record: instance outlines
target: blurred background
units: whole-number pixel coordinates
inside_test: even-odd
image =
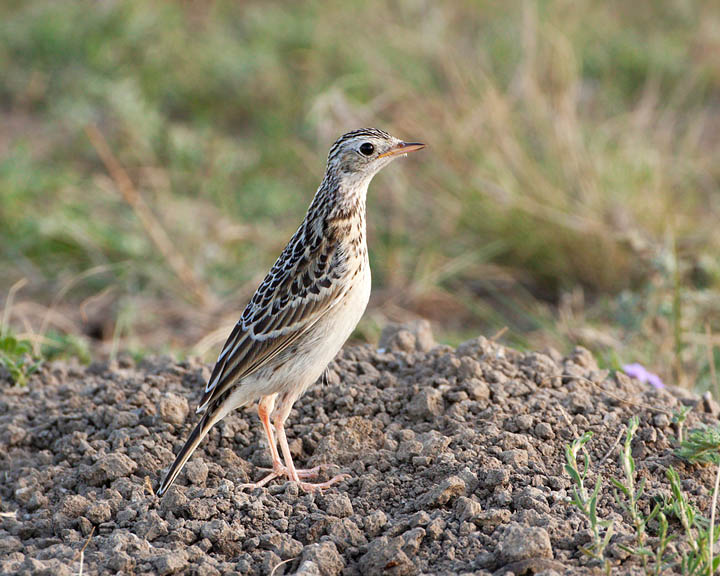
[[[257,285],[299,223],[321,179],[328,147],[344,131],[363,126],[379,126],[402,138],[427,142],[428,149],[383,171],[370,187],[368,224],[374,287],[370,308],[353,338],[374,343],[384,323],[422,317],[431,320],[438,340],[452,345],[481,333],[521,348],[569,350],[578,343],[591,349],[607,369],[638,361],[670,383],[716,391],[715,360],[720,358],[720,5],[716,0],[591,1],[587,0],[295,2],[249,1],[5,1],[0,6],[0,358],[8,371],[28,371],[37,359],[70,356],[82,359],[163,353],[213,358]]]

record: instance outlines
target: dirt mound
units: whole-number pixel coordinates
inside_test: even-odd
[[[254,411],[238,412],[214,428],[163,500],[151,493],[195,422],[193,409],[209,371],[203,364],[160,359],[83,367],[50,363],[23,390],[5,385],[0,405],[0,512],[0,573],[72,575],[79,571],[79,551],[95,527],[84,555],[84,574],[270,574],[390,574],[486,572],[557,573],[593,570],[578,548],[589,543],[587,521],[569,501],[571,483],[564,471],[564,446],[587,430],[595,432],[588,448],[597,468],[607,477],[620,477],[617,442],[633,412],[640,416],[640,428],[632,449],[649,495],[669,493],[663,469],[672,463],[684,479],[684,487],[701,511],[708,507],[711,470],[688,469],[672,455],[673,424],[665,412],[650,411],[619,401],[618,397],[670,411],[681,401],[668,391],[649,389],[621,375],[609,378],[583,348],[564,358],[557,354],[520,353],[479,337],[454,349],[435,345],[425,326],[386,332],[379,350],[366,346],[345,349],[329,369],[325,382],[317,384],[296,404],[289,421],[290,444],[298,465],[337,464],[352,477],[324,494],[299,494],[296,485],[277,482],[248,494],[238,484],[262,477],[258,467],[270,465],[265,439]],[[641,567],[620,546],[631,539],[632,528],[608,490],[597,507],[599,516],[616,521],[608,556],[625,574]]]

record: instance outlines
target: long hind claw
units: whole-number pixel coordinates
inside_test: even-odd
[[[294,481],[291,472],[286,466],[279,462],[275,462],[272,468],[260,468],[258,469],[269,473],[259,481],[254,483],[245,483],[238,486],[242,489],[246,489],[253,490],[264,486],[276,478],[284,476],[291,482]],[[343,480],[351,476],[347,474],[339,474],[327,481],[319,483],[314,483],[299,481],[297,482],[299,487],[306,492],[313,492],[326,489]],[[322,464],[309,469],[296,469],[297,478],[304,480],[311,480],[317,477],[320,471],[329,465]]]
[[[280,475],[274,471],[267,475],[259,481],[254,483],[244,483],[239,485],[239,489],[248,489],[252,491],[257,488],[261,488],[271,481]]]
[[[313,479],[317,477],[322,469],[326,467],[326,466],[322,464],[309,469],[296,469],[296,472],[299,478],[306,479]],[[262,471],[275,473],[278,476],[286,475],[288,479],[291,479],[290,471],[283,465],[281,463],[279,467],[267,468],[258,468]]]
[[[333,485],[351,477],[349,474],[340,474],[335,476],[326,482],[318,483],[299,482],[298,484],[300,488],[306,492],[310,492],[321,491],[329,488],[333,486]]]

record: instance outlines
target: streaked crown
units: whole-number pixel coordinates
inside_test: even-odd
[[[406,143],[384,131],[376,128],[363,128],[346,133],[337,140],[330,149],[327,168],[328,172],[365,177],[371,177],[396,157],[425,146],[419,143]]]

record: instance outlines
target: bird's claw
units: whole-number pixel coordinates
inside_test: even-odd
[[[316,483],[298,482],[298,486],[303,490],[311,493],[317,491],[321,491],[331,487],[335,484],[340,482],[348,478],[350,478],[350,474],[339,474],[329,480],[325,482],[320,483]]]
[[[313,492],[326,489],[343,480],[351,476],[348,474],[339,474],[327,481],[318,483],[303,482],[304,479],[312,479],[316,478],[321,470],[331,467],[337,467],[337,465],[331,464],[321,464],[309,469],[295,469],[296,477],[294,480],[289,469],[281,463],[275,463],[272,468],[260,468],[258,469],[269,473],[264,478],[254,483],[245,483],[238,486],[242,489],[248,489],[253,490],[264,486],[274,479],[283,476],[287,477],[288,482],[296,482],[301,489],[306,492]]]
[[[309,469],[296,469],[296,473],[299,478],[312,479],[317,477],[320,472],[328,466],[324,464],[319,465]],[[274,464],[272,468],[258,468],[259,470],[280,476],[285,476],[290,480],[292,480],[290,471],[282,464]]]

